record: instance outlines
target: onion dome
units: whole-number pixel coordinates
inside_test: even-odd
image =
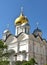
[[[10,32],[7,28],[6,31],[5,29],[3,33],[9,33]]]
[[[37,35],[42,36],[42,32],[38,27],[34,30],[33,34],[36,36],[39,36]]]
[[[5,30],[4,30],[3,34],[7,35],[7,37],[10,33],[11,34],[9,30],[7,29]]]
[[[22,12],[18,18],[16,18],[15,23],[15,25],[20,25],[24,23],[27,23],[28,21],[27,17],[25,16],[24,15]]]
[[[36,32],[42,32],[38,27],[33,31]]]

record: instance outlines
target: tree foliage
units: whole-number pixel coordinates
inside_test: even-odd
[[[31,65],[33,65],[37,64],[37,63],[34,58],[31,58],[29,61]]]
[[[17,61],[16,60],[15,65],[33,65],[37,64],[37,63],[34,58],[32,58],[28,61],[24,61],[26,60],[21,61]]]
[[[8,65],[9,63],[9,61],[0,61],[0,65]]]
[[[18,65],[22,65],[22,62],[20,61],[16,61],[16,63],[14,64]]]
[[[2,61],[2,60],[4,49],[7,49],[7,44],[6,46],[2,40],[0,40],[0,61]]]
[[[34,58],[32,58],[28,61],[23,63],[22,65],[33,65],[37,64],[37,63]]]
[[[8,65],[9,63],[9,61],[3,61],[3,57],[5,57],[3,55],[4,49],[7,49],[7,44],[6,46],[2,40],[0,40],[0,65]]]
[[[0,49],[8,48],[6,47],[8,46],[3,44],[5,43],[1,40],[0,41]]]

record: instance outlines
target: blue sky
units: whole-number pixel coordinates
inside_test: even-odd
[[[0,38],[2,38],[2,34],[5,29],[7,29],[7,25],[9,24],[9,29],[13,35],[15,33],[15,29],[14,22],[16,18],[20,15],[21,7],[25,8],[23,10],[25,16],[27,16],[27,18],[28,18],[31,30],[30,29],[31,34],[36,27],[36,23],[38,22],[39,23],[38,27],[42,30],[43,35],[41,36],[46,39],[47,39],[47,0],[0,0]]]

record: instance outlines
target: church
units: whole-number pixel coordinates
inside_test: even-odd
[[[8,59],[10,61],[21,61],[26,60],[27,61],[31,59],[32,58],[34,58],[38,64],[39,65],[43,65],[47,63],[47,41],[46,40],[42,38],[42,32],[38,27],[33,31],[34,32],[30,34],[30,26],[28,18],[22,13],[24,12],[21,12],[18,18],[16,18],[14,23],[15,29],[15,35],[11,34],[9,30],[8,29],[4,30],[3,34],[3,38],[4,44],[7,44],[8,48],[7,50],[11,53]],[[5,51],[5,50],[4,49],[4,51]]]

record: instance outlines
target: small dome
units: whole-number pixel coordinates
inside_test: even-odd
[[[15,25],[24,24],[22,23],[27,23],[28,21],[28,20],[23,14],[22,12],[19,17],[15,20]]]
[[[43,32],[37,27],[34,31],[33,33],[36,32]]]
[[[3,33],[7,33],[10,32],[7,28],[6,31],[5,29]]]
[[[37,35],[42,36],[42,32],[38,27],[34,30],[33,34],[36,36],[39,36]]]
[[[3,34],[6,34],[8,36],[10,34],[11,34],[9,30],[7,29],[5,30],[4,30]]]

